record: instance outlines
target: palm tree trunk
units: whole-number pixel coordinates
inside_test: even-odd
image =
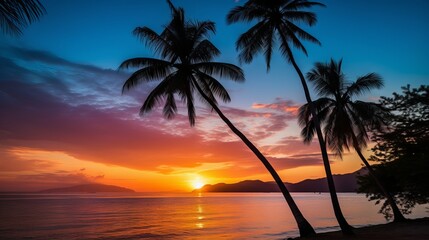
[[[246,136],[234,126],[231,122],[221,111],[218,107],[202,90],[195,79],[193,79],[193,83],[202,97],[206,100],[219,116],[227,125],[245,144],[258,158],[263,164],[270,173],[279,187],[285,199],[288,204],[297,223],[301,237],[313,236],[316,234],[313,228],[310,224],[305,218],[299,209],[280,177],[269,162],[264,156]]]
[[[326,147],[322,133],[319,120],[312,102],[308,88],[304,77],[301,71],[297,65],[293,57],[291,56],[290,60],[292,64],[297,72],[301,80],[304,90],[306,99],[309,105],[313,120],[316,130],[322,155],[323,162],[326,175],[332,203],[335,215],[338,222],[343,233],[349,235],[353,234],[353,228],[349,225],[344,216],[341,210],[336,192],[335,186],[331,170],[328,156]]]
[[[317,134],[322,155],[323,162],[326,175],[332,203],[335,215],[343,234],[350,235],[354,234],[352,228],[347,222],[341,210],[336,192],[335,185],[333,179],[326,147],[322,133],[319,120],[312,102],[309,90],[307,85],[303,74],[300,69],[296,63],[291,50],[288,46],[289,59],[298,74],[302,84],[307,102],[310,108],[310,109]],[[287,43],[287,39],[285,38],[283,34],[280,34],[284,43]]]
[[[370,164],[368,162],[361,152],[359,147],[357,145],[357,139],[355,135],[353,135],[354,146],[355,150],[364,164],[368,170],[369,173],[387,200],[392,209],[394,217],[394,222],[402,222],[406,221],[406,219],[402,214],[397,206],[395,201],[392,196],[384,187],[379,180]]]

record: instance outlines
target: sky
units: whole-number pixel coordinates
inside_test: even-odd
[[[197,122],[195,127],[190,127],[183,105],[173,120],[163,119],[161,107],[142,117],[138,115],[139,108],[154,84],[147,84],[121,95],[121,87],[131,72],[116,70],[121,62],[132,57],[154,57],[153,53],[131,33],[136,26],[147,26],[158,32],[169,20],[169,9],[165,1],[113,0],[41,0],[48,13],[25,29],[21,37],[0,35],[0,191],[36,191],[48,188],[87,183],[99,183],[117,185],[143,192],[176,191],[191,191],[196,185],[223,182],[231,183],[248,179],[272,180],[260,162],[215,114],[201,105],[197,105]],[[362,96],[360,100],[375,101],[381,96],[389,96],[406,84],[416,86],[429,83],[429,68],[427,58],[429,54],[429,31],[427,27],[429,2],[424,0],[400,1],[379,0],[355,1],[343,1],[325,0],[326,8],[316,7],[312,10],[318,15],[318,23],[312,27],[301,26],[322,41],[320,46],[306,42],[308,57],[295,50],[296,60],[303,72],[308,72],[315,62],[343,59],[343,70],[351,81],[364,74],[375,72],[384,77],[385,87]],[[263,58],[259,56],[250,64],[238,64],[235,40],[251,25],[247,24],[226,25],[225,17],[229,10],[245,1],[239,0],[198,1],[194,0],[173,0],[174,5],[183,7],[188,18],[198,20],[210,20],[216,22],[217,32],[209,38],[223,53],[217,60],[237,64],[244,70],[246,81],[238,84],[223,78],[221,82],[229,90],[232,102],[220,106],[225,115],[261,150],[274,166],[284,181],[296,182],[309,178],[324,177],[324,172],[317,144],[303,145],[296,119],[297,109],[306,101],[298,78],[292,67],[276,51],[273,57],[270,72],[266,71]],[[331,155],[332,170],[335,175],[357,171],[362,165],[352,151],[340,159]]]

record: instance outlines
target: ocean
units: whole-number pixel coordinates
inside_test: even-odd
[[[280,193],[189,193],[183,194],[147,193],[105,194],[0,194],[0,239],[156,239],[284,239],[298,236],[298,231],[292,215]],[[317,232],[339,230],[333,214],[328,193],[293,193],[292,195],[305,216]],[[364,194],[338,193],[344,215],[350,224],[356,227],[384,223],[388,222],[378,213],[379,207],[372,202],[368,202]],[[408,218],[428,217],[427,205],[417,207]]]

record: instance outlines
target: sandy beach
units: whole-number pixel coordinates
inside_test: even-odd
[[[305,238],[294,238],[294,240],[304,239],[307,240],[338,240],[342,239],[365,240],[377,240],[381,239],[392,240],[420,240],[429,239],[429,218],[421,218],[419,219],[408,220],[407,222],[399,223],[392,223],[376,225],[365,227],[355,229],[355,235],[351,236],[344,236],[340,231],[323,233],[317,234],[317,237]]]

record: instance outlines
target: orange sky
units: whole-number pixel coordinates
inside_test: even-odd
[[[259,179],[267,181],[271,181],[270,177],[257,159],[244,148],[238,148],[242,151],[247,153],[237,157],[242,158],[236,162],[229,158],[225,162],[221,159],[217,160],[219,156],[225,156],[222,151],[209,153],[198,158],[186,144],[183,148],[188,148],[190,152],[179,157],[181,163],[166,165],[161,161],[150,170],[145,170],[144,167],[130,166],[128,161],[122,160],[123,164],[119,163],[115,164],[102,161],[96,159],[75,157],[66,152],[29,148],[11,148],[3,152],[1,156],[12,162],[7,166],[2,166],[2,174],[0,178],[2,190],[38,190],[57,186],[70,185],[87,182],[93,182],[123,186],[139,191],[155,192],[160,191],[191,191],[197,183],[211,184],[221,182],[231,183],[247,179]],[[308,178],[324,177],[324,171],[321,164],[312,164],[288,168],[286,160],[284,164],[273,161],[284,181],[295,182]],[[347,173],[360,168],[360,162],[348,155],[344,161],[333,161],[332,168],[334,173]],[[147,155],[142,162],[159,157],[159,155]],[[112,155],[112,157],[121,158],[121,157]],[[237,146],[236,142],[230,144]]]
[[[47,14],[26,28],[21,37],[1,35],[0,43],[0,191],[35,191],[53,187],[92,182],[118,185],[140,191],[190,191],[196,183],[236,182],[247,179],[272,180],[259,160],[230,132],[222,121],[204,106],[198,104],[196,127],[190,128],[184,107],[179,105],[180,113],[172,120],[167,122],[161,115],[162,107],[141,118],[138,115],[139,108],[153,85],[147,84],[125,95],[121,94],[122,85],[130,73],[115,71],[122,61],[134,57],[155,57],[154,53],[131,33],[136,26],[147,26],[158,31],[170,20],[170,12],[165,1],[136,1],[132,4],[116,1],[96,5],[91,1],[46,1]],[[305,100],[300,82],[294,69],[277,50],[273,53],[270,73],[266,71],[264,58],[258,55],[250,65],[238,63],[235,41],[251,24],[226,25],[225,14],[242,1],[177,1],[178,6],[183,5],[190,19],[215,21],[217,28],[210,40],[223,52],[217,60],[240,65],[246,75],[246,82],[242,84],[221,79],[222,83],[229,92],[232,100],[229,104],[219,106],[225,114],[265,154],[279,172],[284,181],[295,182],[308,178],[324,177],[324,173],[317,143],[306,147],[301,140],[296,122],[296,110]],[[386,81],[385,88],[360,97],[365,101],[376,101],[381,96],[388,96],[408,83],[414,86],[427,83],[429,74],[427,64],[429,34],[427,30],[427,1],[418,1],[412,4],[404,1],[387,4],[383,1],[331,1],[327,8],[317,9],[319,23],[308,30],[322,42],[322,47],[305,42],[308,56],[294,49],[296,60],[304,74],[312,68],[314,63],[344,58],[343,68],[350,80],[371,72],[379,73]],[[345,154],[344,160],[331,158],[333,174],[354,172],[361,167],[360,161],[352,154]]]
[[[1,82],[1,88],[7,90],[5,94],[1,95],[0,106],[2,110],[0,144],[0,191],[34,191],[50,188],[92,182],[123,186],[139,191],[190,191],[194,186],[202,183],[235,182],[248,179],[272,180],[260,162],[213,112],[208,112],[202,105],[197,108],[198,117],[196,127],[190,127],[182,105],[180,113],[171,121],[166,120],[160,115],[161,108],[141,118],[137,114],[141,97],[132,94],[121,96],[116,88],[120,89],[120,81],[125,75],[112,70],[103,70],[98,68],[58,61],[63,68],[61,72],[29,72],[26,65],[10,65],[10,69],[25,73],[19,76],[18,80]],[[246,108],[221,107],[225,114],[258,146],[279,172],[284,181],[295,182],[308,178],[324,177],[319,150],[316,144],[309,146],[304,145],[298,136],[299,132],[296,122],[296,110],[299,104],[294,101],[276,98],[270,103],[252,103]],[[64,72],[72,76],[75,74],[94,75],[102,79],[93,86],[89,86],[66,81],[41,84],[26,80],[29,75],[33,80],[37,73],[59,79]],[[332,157],[333,173],[347,173],[360,169],[360,162],[347,154],[342,162]],[[38,60],[38,68],[50,67],[53,63],[43,58]],[[95,92],[95,96],[86,95],[82,96],[82,92]],[[104,85],[112,87],[108,89],[101,89]],[[62,89],[61,83],[65,85],[67,89]]]

